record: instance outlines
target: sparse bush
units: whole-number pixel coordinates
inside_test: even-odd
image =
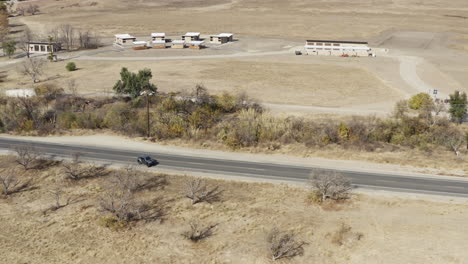
[[[213,229],[218,225],[216,224],[206,224],[200,223],[199,219],[198,221],[191,221],[189,224],[189,229],[183,232],[182,235],[193,242],[198,242],[213,235]]]
[[[50,193],[54,200],[54,204],[49,208],[49,210],[54,211],[56,211],[60,209],[69,205],[71,200],[71,198],[69,197],[65,199],[62,199],[64,195],[64,193],[62,187],[57,185],[49,190],[48,192]],[[64,202],[61,201],[65,200],[64,201]]]
[[[27,170],[35,168],[39,165],[40,161],[42,158],[42,154],[34,147],[30,145],[20,145],[16,147],[15,146],[16,157],[15,161],[20,165],[26,170]]]
[[[66,64],[65,68],[69,71],[76,71],[77,69],[77,67],[75,63],[74,62],[70,62]]]
[[[119,220],[116,216],[110,215],[112,216],[105,216],[100,218],[99,221],[101,225],[112,230],[113,231],[119,231],[128,228],[128,224],[130,223],[124,220]]]
[[[82,165],[80,160],[81,154],[77,152],[74,153],[72,153],[72,162],[66,162],[62,163],[62,171],[65,179],[77,181],[86,178],[94,178],[104,176],[109,173],[104,166],[90,165]]]
[[[267,237],[267,241],[269,245],[269,251],[271,255],[273,261],[284,258],[294,258],[292,257],[303,255],[305,242],[298,240],[293,232],[282,232],[277,228],[273,228],[270,232]]]
[[[145,175],[145,173],[136,170],[132,167],[128,167],[124,170],[120,170],[114,173],[114,176],[110,178],[110,183],[118,189],[132,193],[146,189],[158,188],[164,186],[167,182],[165,177],[161,176]]]
[[[187,198],[191,199],[193,205],[198,203],[205,202],[211,203],[219,200],[222,190],[219,190],[219,186],[215,186],[211,188],[209,188],[204,180],[200,179],[191,179],[186,181],[185,185],[185,189],[184,193]]]
[[[57,85],[53,84],[42,84],[34,88],[36,95],[39,96],[44,97],[47,101],[53,100],[63,95],[64,94],[64,90],[61,88],[57,87]]]
[[[17,172],[13,170],[4,170],[0,171],[0,178],[1,194],[5,195],[6,196],[23,190],[29,187],[30,181],[30,180],[23,181],[18,179],[17,175],[16,177]]]
[[[19,69],[19,70],[23,75],[28,76],[30,77],[33,83],[35,83],[39,81],[39,77],[42,76],[45,62],[43,59],[37,58],[27,58],[21,65]]]
[[[336,244],[336,245],[340,246],[361,240],[364,234],[360,233],[352,232],[352,227],[344,223],[342,223],[339,229],[332,235],[331,239],[332,243]]]
[[[138,221],[142,220],[147,221],[151,221],[161,219],[163,215],[163,203],[162,199],[156,199],[149,203],[135,199],[133,194],[124,191],[114,190],[109,190],[102,195],[99,202],[101,210],[109,213],[123,223],[128,223],[134,221]]]
[[[310,183],[313,189],[313,195],[315,195],[315,199],[320,202],[322,202],[328,199],[337,200],[347,199],[352,188],[351,182],[346,178],[342,175],[335,172],[327,171],[315,171],[311,173],[310,179]]]
[[[31,4],[26,8],[26,12],[30,14],[31,15],[37,15],[35,14],[39,13],[39,6],[35,4]]]

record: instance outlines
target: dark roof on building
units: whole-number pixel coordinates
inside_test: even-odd
[[[316,42],[333,43],[342,43],[359,44],[368,44],[368,42],[351,41],[344,41],[328,40],[307,40],[307,42]]]

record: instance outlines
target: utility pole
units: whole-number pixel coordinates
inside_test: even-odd
[[[147,92],[146,96],[147,102],[147,138],[150,138],[150,122],[149,107],[149,95]]]
[[[146,97],[147,115],[147,138],[150,138],[150,111],[149,113],[150,105],[149,96],[151,96],[155,94],[155,92],[149,91],[145,91],[141,92],[141,95],[145,95]]]

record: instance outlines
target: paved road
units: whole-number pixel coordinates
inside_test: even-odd
[[[156,158],[160,163],[157,167],[153,168],[156,172],[158,168],[174,170],[184,172],[201,172],[215,174],[282,180],[300,182],[304,182],[308,179],[310,172],[315,168],[269,163],[263,163],[244,161],[238,161],[166,154],[154,152],[149,154]],[[463,179],[429,178],[406,176],[402,176],[352,171],[341,171],[345,176],[349,177],[354,185],[358,187],[388,190],[394,190],[413,193],[421,193],[438,194],[452,196],[463,196],[468,197],[468,181]],[[80,152],[84,159],[97,160],[109,163],[124,164],[136,164],[136,156],[142,153],[121,149],[110,149],[36,142],[25,141],[0,137],[0,149],[12,149],[16,146],[27,143],[48,154],[59,156],[68,156],[74,152]]]

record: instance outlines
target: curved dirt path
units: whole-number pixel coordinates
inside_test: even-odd
[[[403,80],[412,87],[419,93],[427,93],[432,95],[435,88],[420,78],[417,72],[418,65],[424,62],[424,59],[419,57],[413,56],[396,56],[400,63],[400,75]],[[439,91],[438,96],[446,99],[447,95]]]

